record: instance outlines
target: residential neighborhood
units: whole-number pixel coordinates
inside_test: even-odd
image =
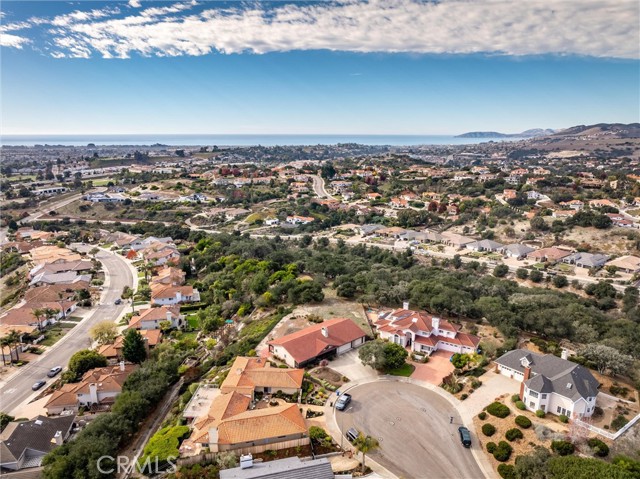
[[[137,477],[150,474],[143,464],[157,457],[167,477],[308,477],[506,477],[537,457],[588,458],[604,468],[617,468],[616,456],[634,466],[640,418],[638,333],[640,266],[640,184],[633,175],[639,160],[594,152],[556,158],[542,140],[532,139],[538,153],[514,156],[524,145],[497,143],[455,147],[452,154],[437,146],[400,148],[348,146],[307,149],[306,158],[287,160],[270,148],[189,148],[181,155],[155,147],[143,162],[97,169],[67,148],[70,159],[55,168],[79,180],[43,200],[35,184],[24,209],[8,192],[34,182],[18,179],[3,193],[8,215],[2,231],[2,307],[0,314],[3,476],[18,471],[50,478],[49,459],[64,471],[92,469],[87,458],[66,467],[56,453],[95,448],[101,455],[118,455],[135,465]],[[93,434],[112,434],[113,443],[94,445]],[[53,149],[38,152],[45,176]],[[125,149],[97,149],[117,156]]]

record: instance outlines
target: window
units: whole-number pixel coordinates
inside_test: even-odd
[[[530,408],[534,408],[535,406],[535,404],[532,400],[529,404]]]
[[[530,396],[535,398],[539,397],[539,396],[538,392],[531,390],[530,389],[529,394]]]
[[[547,394],[545,393],[543,393],[541,397],[541,399],[545,399],[547,398]]]

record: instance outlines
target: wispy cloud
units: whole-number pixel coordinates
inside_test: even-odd
[[[141,6],[141,2],[138,0],[129,0],[128,5],[133,8],[140,8]]]
[[[24,45],[28,44],[32,41],[27,38],[11,34],[8,34],[0,32],[0,46],[3,47],[22,49]]]
[[[211,8],[209,3],[196,9],[196,1],[148,8],[123,16],[104,10],[79,11],[53,19],[50,23],[58,28],[49,31],[49,42],[56,46],[51,55],[85,57],[97,54],[107,58],[127,58],[134,54],[153,56],[204,55],[214,52],[225,54],[282,52],[296,50],[328,50],[332,51],[443,54],[463,54],[484,53],[516,56],[549,54],[640,59],[638,16],[640,7],[636,0],[499,0],[444,0],[437,2],[414,0],[357,0],[316,4],[279,4],[270,7],[259,4],[245,4],[231,8]],[[130,5],[140,5],[139,0],[131,0]]]

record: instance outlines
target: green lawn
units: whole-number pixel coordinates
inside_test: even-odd
[[[69,316],[65,318],[65,321],[79,322],[83,319],[82,317],[74,316]]]
[[[391,375],[407,377],[411,376],[411,375],[415,369],[415,366],[411,364],[407,363],[406,363],[401,367],[396,369],[388,370],[387,369],[386,374]]]
[[[179,339],[190,339],[195,341],[197,337],[198,333],[198,331],[193,331],[195,332],[186,332],[182,333]]]
[[[70,324],[66,324],[58,324],[46,330],[45,334],[46,338],[37,345],[46,346],[50,347],[63,337],[74,325]]]
[[[191,316],[187,317],[187,321],[191,329],[199,329],[200,327],[198,317],[197,319],[196,315],[189,315]]]
[[[110,182],[114,182],[115,181],[111,178],[101,178],[103,179],[98,179],[92,180],[93,184],[93,186],[108,186],[106,185]]]

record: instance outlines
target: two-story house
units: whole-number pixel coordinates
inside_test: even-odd
[[[455,353],[474,353],[477,349],[480,340],[477,336],[466,333],[460,332],[460,327],[453,324],[446,320],[433,316],[421,311],[409,310],[409,304],[405,302],[402,309],[381,313],[378,320],[374,324],[381,338],[388,340],[416,352],[429,355],[434,351],[443,350]]]
[[[541,410],[547,413],[572,417],[588,417],[593,414],[600,384],[587,368],[567,360],[566,353],[560,358],[550,354],[543,355],[522,349],[517,349],[506,353],[495,361],[496,365],[496,371],[521,382],[519,398],[525,403],[527,409],[534,411]]]

